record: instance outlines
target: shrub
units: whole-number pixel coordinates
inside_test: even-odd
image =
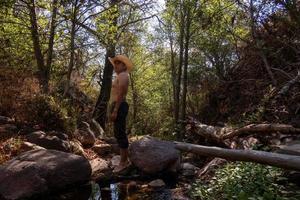
[[[68,133],[72,133],[75,130],[77,122],[77,114],[75,110],[68,101],[68,100],[53,96],[39,95],[32,99],[28,107],[29,113],[32,117],[31,123],[41,126],[47,130],[54,130],[63,131]]]
[[[205,199],[209,200],[222,199],[250,200],[274,200],[293,199],[297,199],[297,197],[284,197],[283,192],[285,189],[283,185],[276,184],[276,180],[279,176],[280,178],[281,170],[276,168],[253,163],[238,162],[236,163],[230,163],[221,168],[217,170],[214,177],[207,183],[203,181],[196,181],[192,188],[191,192],[191,196],[195,199]]]

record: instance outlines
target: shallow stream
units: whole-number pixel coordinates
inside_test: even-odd
[[[84,186],[76,189],[71,189],[67,191],[62,193],[49,196],[42,199],[49,200],[172,200],[171,190],[167,188],[162,189],[158,190],[152,190],[146,187],[142,187],[142,185],[137,184],[133,184],[132,180],[127,182],[112,183],[105,186],[101,186],[97,183],[93,182],[89,185]]]

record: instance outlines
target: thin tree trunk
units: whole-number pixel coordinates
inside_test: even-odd
[[[271,80],[273,85],[276,86],[277,86],[277,82],[272,71],[271,72],[271,68],[267,59],[263,51],[260,51],[260,56],[262,59],[264,63],[264,65]]]
[[[172,101],[169,102],[171,102],[171,106],[173,111],[173,116],[175,120],[175,115],[176,115],[175,113],[174,104],[176,97],[176,75],[175,58],[175,53],[173,47],[173,37],[170,35],[173,33],[169,33],[170,48],[171,54],[171,61],[170,65],[171,71],[172,90]],[[176,123],[176,121],[173,122]],[[172,31],[171,29],[170,31]]]
[[[46,93],[48,88],[45,67],[44,60],[41,49],[39,37],[37,21],[36,13],[35,8],[35,0],[31,0],[27,5],[28,8],[30,13],[30,20],[31,26],[30,28],[33,45],[34,50],[34,54],[36,59],[38,70],[38,78],[40,85],[42,89],[42,92]]]
[[[50,33],[48,47],[48,55],[46,63],[45,76],[47,82],[46,85],[46,92],[50,91],[49,90],[49,86],[50,74],[52,62],[53,54],[54,37],[55,35],[56,20],[57,10],[57,0],[53,0],[52,7],[52,16],[50,29]]]
[[[186,105],[187,87],[187,77],[188,59],[189,48],[190,32],[190,20],[191,22],[190,15],[190,11],[187,7],[186,9],[186,19],[185,36],[185,40],[184,55],[184,59],[183,78],[183,87],[182,96],[181,115],[181,120],[185,120],[186,116]],[[182,129],[180,130],[183,130],[185,126],[182,123]]]
[[[183,45],[184,41],[184,14],[182,9],[180,12],[180,28],[179,43],[180,47],[179,52],[179,60],[177,78],[176,89],[176,93],[174,105],[175,115],[175,122],[178,123],[179,119],[180,107],[180,103],[181,85],[182,68],[183,60],[183,53],[184,49]],[[181,138],[179,135],[178,133],[179,138]],[[183,7],[182,4],[181,7]]]
[[[72,19],[71,35],[70,44],[70,58],[68,68],[67,77],[67,81],[64,89],[64,93],[63,96],[67,96],[66,95],[69,89],[70,85],[70,81],[72,72],[74,67],[74,63],[75,47],[75,39],[76,29],[77,11],[78,5],[78,0],[76,0],[74,6],[73,14]]]

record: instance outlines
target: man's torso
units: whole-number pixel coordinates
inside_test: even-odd
[[[115,102],[117,100],[118,96],[119,95],[121,91],[119,91],[120,89],[119,85],[120,81],[120,77],[121,73],[125,73],[126,74],[122,74],[123,78],[127,76],[127,80],[128,78],[128,73],[126,72],[121,72],[120,74],[116,76],[112,83],[112,87],[111,96],[112,102]],[[127,85],[126,89],[123,93],[122,91],[123,97],[124,102],[126,100],[126,96],[128,91],[128,85]]]

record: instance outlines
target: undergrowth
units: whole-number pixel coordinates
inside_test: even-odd
[[[296,191],[291,193],[289,186],[285,185],[281,185],[277,183],[280,179],[285,179],[281,176],[282,172],[280,169],[253,163],[239,162],[236,163],[230,163],[226,165],[222,168],[217,169],[215,176],[208,181],[204,181],[198,180],[194,183],[190,192],[192,199],[215,200],[217,199],[224,200],[230,199],[235,200],[293,200],[300,199],[300,193]]]
[[[59,97],[47,95],[39,95],[32,99],[32,100],[29,104],[28,108],[28,112],[33,116],[31,123],[33,123],[41,126],[45,129],[54,130],[58,130],[63,131],[67,133],[71,133],[75,130],[77,122],[77,117],[78,113],[76,111],[71,105],[67,99],[63,99]]]

